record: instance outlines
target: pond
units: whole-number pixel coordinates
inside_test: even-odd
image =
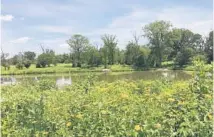
[[[96,75],[97,75],[97,80],[100,81],[112,82],[118,80],[122,80],[126,79],[131,80],[155,80],[163,78],[167,78],[171,80],[187,80],[191,78],[192,76],[189,74],[183,71],[178,70],[170,71],[159,71],[155,70],[157,71],[145,71],[125,72],[120,72],[96,73],[92,73]],[[3,76],[1,77],[1,81],[2,85],[13,85],[18,83],[22,80],[28,78],[26,79],[31,79],[37,81],[42,77],[46,77],[49,78],[57,80],[56,81],[56,85],[61,87],[62,86],[66,85],[70,85],[74,82],[79,80],[84,79],[88,76],[88,73],[84,73],[78,74],[80,73],[76,74],[57,74],[47,75],[49,74],[43,75],[31,75],[7,76]]]

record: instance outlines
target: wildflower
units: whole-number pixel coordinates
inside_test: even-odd
[[[180,101],[179,100],[178,105],[184,105],[186,103],[184,101]]]
[[[146,93],[145,96],[149,96],[151,94]]]
[[[46,135],[49,133],[46,131],[44,131],[43,134]]]
[[[125,99],[129,97],[128,96],[127,94],[121,94],[121,98]]]
[[[158,123],[153,126],[156,128],[161,128],[161,124]]]
[[[213,97],[211,95],[207,94],[205,94],[205,97],[211,99]]]
[[[141,129],[140,125],[135,125],[135,128],[133,128],[137,131],[140,131]]]
[[[103,111],[102,109],[101,114],[105,114],[104,115],[108,113],[104,110]]]
[[[37,122],[38,121],[32,121],[33,124]]]
[[[209,120],[212,120],[213,117],[211,113],[210,112],[207,116]]]
[[[79,114],[75,116],[77,117],[75,118],[82,119],[82,115],[80,114]]]
[[[146,89],[147,93],[150,89],[148,86]]]
[[[169,98],[168,101],[170,102],[174,102],[176,100],[172,98]]]
[[[69,122],[65,125],[68,127],[72,126],[71,125],[71,122]]]

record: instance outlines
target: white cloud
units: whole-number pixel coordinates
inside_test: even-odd
[[[15,16],[9,15],[1,15],[0,18],[2,21],[12,21],[14,17]]]
[[[116,35],[119,41],[119,44],[118,44],[120,48],[124,48],[128,41],[129,41],[134,38],[133,37],[132,35],[134,31],[135,32],[139,35],[143,34],[142,28],[143,26],[156,20],[163,20],[170,21],[173,25],[174,27],[183,28],[189,29],[195,33],[198,33],[202,35],[207,35],[212,28],[212,12],[206,9],[202,10],[197,8],[187,7],[172,7],[174,8],[161,9],[157,10],[151,9],[135,9],[131,12],[130,13],[123,16],[118,17],[112,20],[113,21],[104,28],[101,28],[96,30],[89,33],[89,36],[98,37],[103,34],[107,33]],[[141,44],[146,44],[147,40],[143,37],[139,40]]]
[[[23,44],[28,42],[31,38],[27,37],[22,37],[18,38],[14,40],[10,41],[10,43],[17,44]]]
[[[207,35],[211,29],[212,27],[212,11],[207,10],[205,9],[189,7],[173,7],[175,8],[170,8],[162,10],[163,11],[158,14],[157,15],[157,19],[168,20],[176,27],[180,28],[184,28],[189,29],[195,33],[199,33],[203,35]]]

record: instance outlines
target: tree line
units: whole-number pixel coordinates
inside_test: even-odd
[[[8,55],[2,51],[1,58],[1,64],[5,69],[9,69],[9,65],[16,65],[17,68],[21,69],[24,67],[29,68],[32,63],[36,64],[37,68],[50,66],[51,64],[56,65],[59,63],[72,63],[72,67],[97,67],[103,64],[106,69],[108,65],[119,64],[125,64],[130,65],[136,68],[144,68],[146,69],[150,67],[162,67],[162,62],[169,61],[173,61],[176,68],[177,67],[181,67],[190,64],[193,59],[198,58],[210,64],[213,60],[213,31],[210,32],[208,36],[204,37],[187,29],[173,27],[171,23],[167,21],[160,20],[148,24],[141,28],[145,34],[137,36],[135,32],[133,35],[133,39],[128,42],[125,49],[119,49],[117,37],[115,35],[105,34],[101,38],[103,45],[98,48],[98,45],[92,45],[87,37],[79,34],[75,34],[71,36],[71,38],[66,41],[70,48],[70,53],[56,55],[54,51],[50,49],[46,49],[41,46],[42,52],[36,59],[36,53],[29,51],[15,55],[11,58],[7,59]],[[139,39],[143,37],[148,38],[148,43],[144,45],[139,44]]]

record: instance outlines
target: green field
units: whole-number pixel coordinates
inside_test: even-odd
[[[38,74],[55,73],[66,73],[83,72],[102,72],[102,71],[104,68],[104,66],[97,67],[85,68],[74,68],[73,69],[72,64],[57,64],[57,66],[52,66],[44,68],[36,68],[35,64],[32,64],[29,69],[24,68],[20,70],[21,69],[17,69],[15,66],[11,66],[10,69],[11,70],[4,70],[3,66],[2,68],[1,66],[1,74],[4,75],[14,74],[15,75],[32,74]],[[108,69],[111,69],[111,71],[116,72],[131,71],[135,70],[130,67],[132,66],[124,65],[113,65],[108,67]]]
[[[59,73],[68,73],[87,72],[102,72],[102,71],[104,68],[104,66],[95,67],[85,68],[72,67],[72,64],[57,64],[57,66],[52,66],[44,68],[36,68],[35,64],[32,64],[29,69],[24,68],[20,70],[15,67],[16,66],[12,66],[11,65],[10,70],[4,70],[3,66],[2,68],[1,66],[1,74],[4,75],[15,75],[34,74],[42,74]],[[163,62],[162,64],[162,68],[149,68],[150,70],[163,69],[167,69],[171,70],[175,69],[179,70],[192,71],[194,70],[194,66],[192,65],[185,66],[182,68],[173,68],[173,62]],[[113,72],[122,72],[137,71],[137,70],[128,65],[111,65],[113,66],[108,66],[108,70],[109,69]],[[213,66],[213,62],[212,64],[206,64],[205,66],[207,72],[209,68]],[[143,68],[141,69],[137,69],[140,70],[144,70]]]

